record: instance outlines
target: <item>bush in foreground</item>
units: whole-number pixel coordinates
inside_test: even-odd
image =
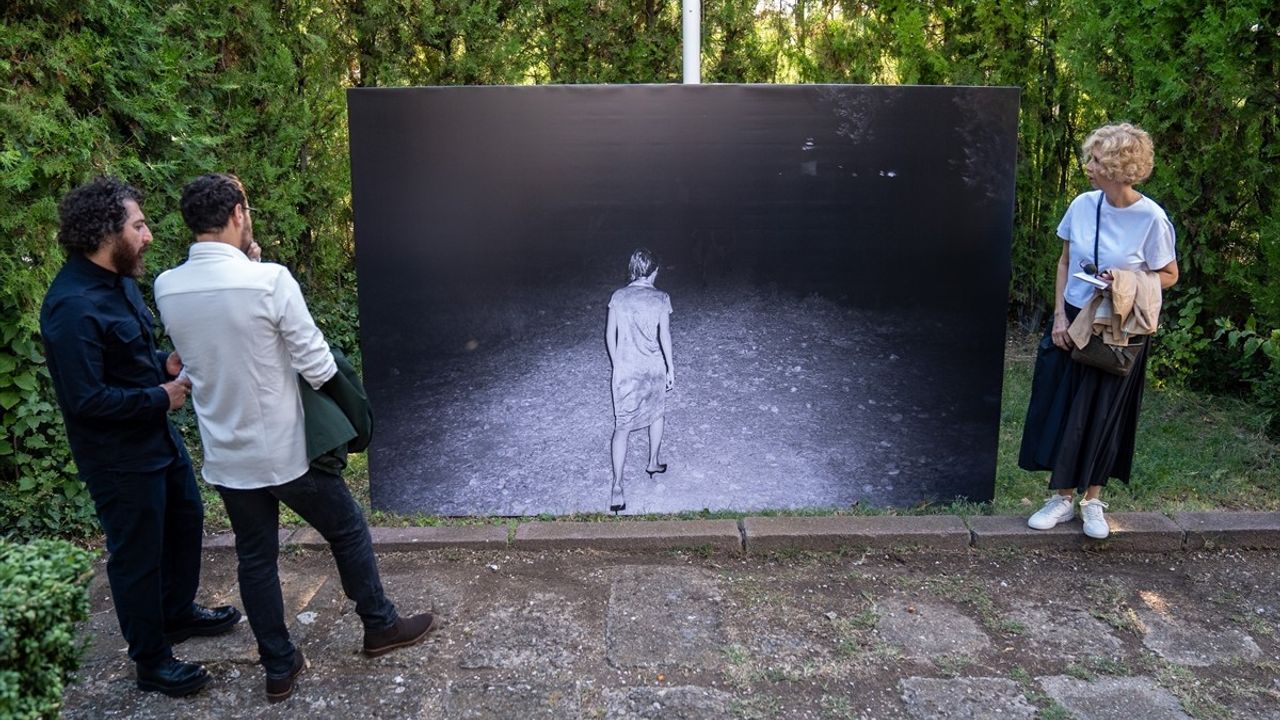
[[[88,618],[89,602],[87,589],[91,573],[92,554],[64,541],[45,539],[21,545],[0,540],[0,717],[18,719],[57,718],[61,705],[64,686],[80,662],[84,647],[75,640],[75,623]]]

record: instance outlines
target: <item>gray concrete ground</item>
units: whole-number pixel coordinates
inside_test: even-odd
[[[292,699],[276,706],[266,703],[252,635],[244,622],[225,637],[192,639],[177,648],[181,656],[206,663],[216,680],[193,698],[172,699],[136,691],[100,565],[91,590],[93,615],[82,631],[91,644],[84,666],[66,696],[66,718],[360,718],[698,720],[717,718],[1123,718],[1280,718],[1280,550],[1213,550],[1156,554],[1015,549],[938,551],[884,549],[830,553],[792,551],[743,557],[704,550],[639,553],[581,550],[540,551],[443,549],[380,554],[385,584],[403,612],[435,609],[449,624],[425,644],[369,661],[358,654],[362,631],[326,551],[293,549],[280,558],[290,629],[311,662]],[[206,553],[200,599],[207,604],[238,603],[233,553],[217,548]]]

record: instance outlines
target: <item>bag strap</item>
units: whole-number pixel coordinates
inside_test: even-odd
[[[1100,223],[1100,215],[1103,199],[1106,193],[1100,190],[1099,197],[1096,207],[1095,222],[1095,234],[1093,256],[1093,264],[1096,272],[1101,272],[1098,259]]]

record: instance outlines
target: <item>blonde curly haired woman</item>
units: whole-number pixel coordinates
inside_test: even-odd
[[[1056,230],[1063,244],[1056,275],[1053,319],[1039,347],[1019,460],[1023,470],[1050,470],[1049,489],[1056,491],[1028,521],[1030,528],[1044,530],[1074,518],[1074,494],[1081,493],[1080,511],[1086,536],[1101,539],[1110,535],[1100,495],[1110,477],[1129,482],[1134,454],[1134,438],[1144,387],[1149,335],[1140,336],[1141,350],[1130,374],[1121,376],[1071,361],[1068,327],[1095,292],[1095,286],[1076,276],[1078,269],[1110,283],[1112,269],[1156,274],[1162,291],[1178,282],[1174,229],[1162,207],[1133,188],[1152,173],[1154,155],[1151,137],[1139,127],[1123,123],[1100,126],[1082,144],[1084,171],[1095,189],[1075,197]]]

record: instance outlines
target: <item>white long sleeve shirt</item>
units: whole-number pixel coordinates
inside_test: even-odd
[[[202,477],[211,484],[238,490],[280,485],[298,478],[308,470],[302,404],[295,372],[318,389],[337,372],[330,349],[308,310],[297,282],[281,264],[251,262],[239,249],[217,241],[194,242],[185,263],[158,276],[154,285],[156,304],[192,384],[192,397],[204,451]]]

